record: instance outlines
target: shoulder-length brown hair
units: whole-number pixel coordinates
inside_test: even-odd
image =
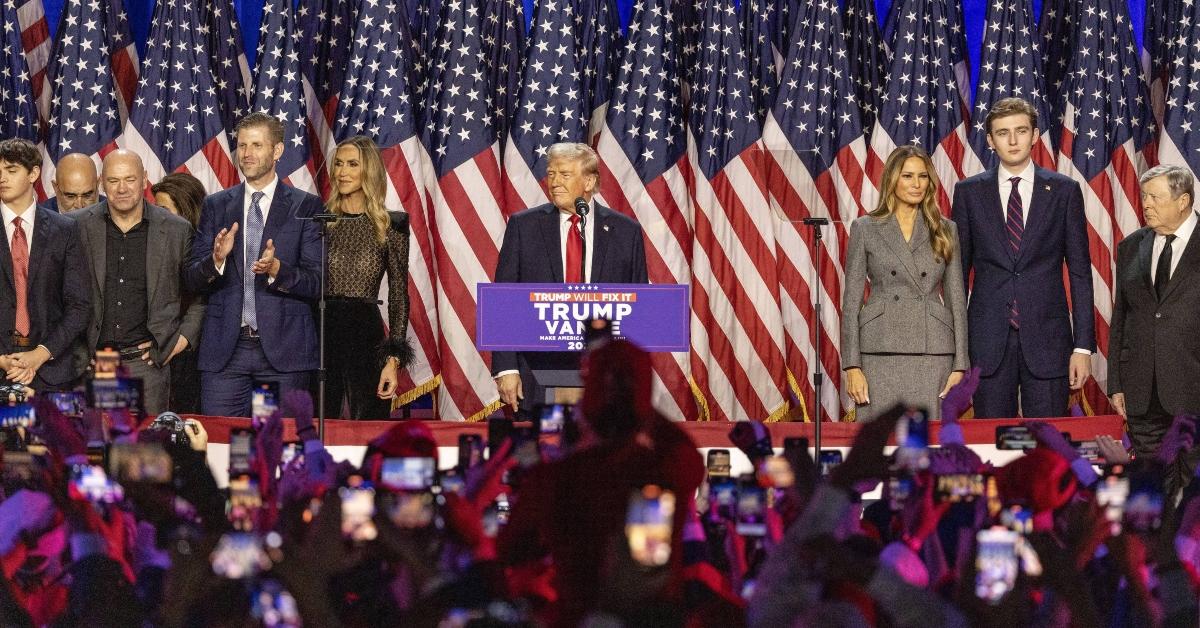
[[[387,189],[386,174],[378,148],[373,140],[367,136],[357,135],[338,143],[335,151],[345,146],[352,146],[358,149],[362,166],[362,189],[364,193],[366,215],[374,225],[377,239],[381,244],[386,241],[389,219],[385,204]],[[336,185],[332,185],[326,206],[330,213],[340,216],[345,213],[343,206],[344,200],[340,194]],[[332,165],[330,169],[332,175]]]
[[[954,254],[955,243],[949,228],[937,206],[938,180],[933,164],[929,156],[920,146],[906,145],[894,149],[886,161],[880,187],[881,193],[877,206],[869,215],[882,219],[889,217],[893,214],[898,203],[895,191],[903,165],[910,158],[918,158],[922,160],[929,176],[929,184],[919,204],[918,208],[928,228],[930,241],[935,257],[943,262],[948,262]]]

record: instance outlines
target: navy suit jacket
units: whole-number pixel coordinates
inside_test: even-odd
[[[277,187],[264,226],[260,250],[269,239],[273,240],[280,269],[274,282],[270,283],[266,274],[255,276],[256,315],[263,349],[272,367],[281,373],[314,370],[318,367],[318,338],[311,303],[319,297],[321,250],[319,228],[308,218],[321,211],[321,201],[316,197],[280,182]],[[199,349],[198,366],[201,371],[220,371],[233,355],[242,324],[244,249],[243,207],[245,183],[206,197],[203,206],[200,221],[184,279],[189,291],[209,294],[201,335],[203,339]],[[231,227],[235,221],[239,224],[235,244],[225,263],[223,275],[218,273],[212,258],[214,237],[222,229]]]
[[[496,283],[560,283],[564,282],[559,209],[549,203],[512,215],[508,220],[494,278]],[[592,283],[648,283],[643,236],[641,226],[636,221],[595,202],[590,219],[595,221],[595,241],[586,243],[591,248],[592,264],[589,278]],[[532,369],[569,369],[578,367],[578,354],[554,352],[494,352],[492,356],[492,374],[515,369],[525,371],[522,366]]]
[[[87,258],[83,252],[79,228],[75,220],[39,206],[30,243],[30,255],[27,284],[27,305],[30,322],[29,337],[49,350],[53,358],[40,368],[32,385],[36,390],[51,389],[69,384],[83,372],[73,355],[73,345],[86,329],[91,315],[91,276]],[[12,257],[5,231],[0,231],[0,262],[0,335],[0,353],[6,354],[23,350],[11,346],[10,332],[15,329],[16,306]]]
[[[1040,168],[1035,168],[1033,190],[1019,253],[1013,256],[1005,223],[1005,209],[998,191],[996,167],[958,183],[955,188],[952,217],[958,228],[965,286],[974,270],[968,305],[968,339],[971,364],[981,367],[983,377],[994,374],[1003,356],[1009,325],[1010,305],[1015,297],[1021,323],[1019,331],[1023,356],[1030,371],[1038,378],[1066,377],[1073,348],[1096,351],[1091,261],[1081,188],[1071,178]],[[1064,260],[1070,280],[1071,308],[1067,303],[1063,274]]]

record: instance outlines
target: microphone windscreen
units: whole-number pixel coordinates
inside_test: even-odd
[[[576,213],[582,216],[585,216],[589,213],[590,209],[588,202],[584,198],[580,197],[574,201],[574,205]]]

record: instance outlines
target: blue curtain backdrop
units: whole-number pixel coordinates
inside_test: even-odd
[[[972,91],[978,74],[978,62],[987,4],[987,0],[964,0],[962,4],[971,60]],[[263,0],[234,0],[241,25],[249,63],[253,67],[263,9]],[[155,4],[154,0],[126,0],[127,16],[140,53],[144,57],[150,22]],[[1131,0],[1129,7],[1135,36],[1140,46],[1143,33],[1145,0]],[[43,0],[52,37],[57,26],[64,0]],[[876,0],[877,15],[881,25],[892,4],[892,0]],[[627,21],[634,0],[617,0],[623,21]],[[525,0],[527,20],[532,18],[534,0]],[[1035,18],[1040,15],[1042,0],[1032,0]]]

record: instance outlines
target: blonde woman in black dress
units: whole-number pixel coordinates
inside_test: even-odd
[[[339,143],[333,161],[330,196],[325,206],[340,219],[330,227],[326,335],[326,416],[359,419],[388,419],[398,383],[398,373],[412,360],[412,351],[406,339],[408,320],[408,259],[409,241],[408,214],[386,211],[386,174],[378,148],[370,137],[354,136]],[[385,271],[388,278],[388,318],[386,328],[378,306],[378,294]],[[342,412],[343,405],[348,406],[348,414]]]

